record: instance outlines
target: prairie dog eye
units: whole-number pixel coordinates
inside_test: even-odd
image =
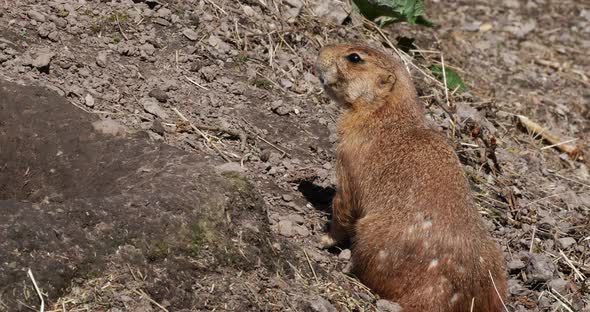
[[[358,64],[362,62],[363,61],[361,57],[356,53],[352,53],[346,57],[348,61],[352,62],[350,63]]]

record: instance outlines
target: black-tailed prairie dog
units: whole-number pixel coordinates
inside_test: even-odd
[[[475,207],[467,181],[457,156],[445,137],[426,125],[422,109],[409,74],[398,58],[375,49],[359,45],[329,45],[321,50],[317,63],[320,79],[327,94],[344,109],[338,124],[340,139],[338,147],[336,170],[338,183],[333,205],[333,215],[329,234],[322,237],[322,244],[326,247],[351,240],[352,246],[353,273],[365,284],[382,297],[399,303],[405,311],[501,311],[506,293],[506,278],[503,255],[489,236]]]

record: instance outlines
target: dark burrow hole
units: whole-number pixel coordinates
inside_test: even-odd
[[[336,192],[335,188],[331,186],[325,187],[320,186],[309,180],[305,180],[299,184],[298,189],[303,195],[312,205],[316,209],[324,212],[331,213],[331,204]]]

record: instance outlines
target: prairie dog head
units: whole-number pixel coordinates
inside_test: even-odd
[[[320,80],[327,94],[337,103],[347,108],[360,108],[366,106],[374,106],[401,99],[405,99],[409,96],[414,97],[415,91],[409,75],[403,65],[397,58],[375,49],[359,45],[339,44],[324,47],[320,52],[317,62],[317,68]]]

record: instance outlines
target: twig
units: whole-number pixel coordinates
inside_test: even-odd
[[[573,138],[575,139],[572,139],[564,141],[554,144],[540,148],[540,150],[543,150],[559,146],[560,145],[561,145],[573,142],[577,140],[577,138]]]
[[[553,288],[547,293],[550,295],[563,306],[566,310],[570,312],[574,312],[574,310],[572,310],[570,303],[564,300],[566,299],[554,289]],[[559,297],[552,293],[554,292],[559,295]]]
[[[245,149],[247,142],[248,136],[243,132],[226,128],[220,126],[216,126],[194,125],[194,124],[190,126],[192,127],[193,126],[199,129],[199,130],[203,130],[215,132],[222,132],[227,134],[231,136],[237,137],[239,138],[241,142],[240,147],[241,152]],[[168,125],[174,126],[174,124],[170,124]],[[210,142],[209,138],[207,142]]]
[[[236,131],[226,128],[218,126],[214,127],[201,125],[196,125],[196,127],[202,130],[210,131],[215,132],[222,132],[227,134],[231,136],[234,136],[239,138],[241,142],[240,147],[241,152],[245,149],[247,142],[248,136],[244,133],[240,131]]]
[[[506,312],[510,312],[509,311],[506,306],[497,288],[494,280],[490,270],[488,270],[489,275],[495,290]]]
[[[208,91],[209,89],[201,85],[195,81],[191,79],[187,76],[184,76],[188,81],[200,88],[204,90]]]
[[[316,283],[319,283],[319,281],[315,271],[313,267],[309,257],[305,249],[303,249],[304,254],[308,263],[308,265],[310,268],[316,281]]]
[[[169,312],[169,310],[168,310],[150,297],[149,295],[142,290],[140,290],[134,289],[134,292],[141,296],[142,296],[165,312]]]
[[[198,128],[183,115],[175,108],[172,108],[174,111],[183,121],[188,122],[192,129],[196,131],[199,135],[205,139],[207,143],[211,145],[216,152],[225,160],[228,162],[232,161],[213,143],[209,137]]]
[[[590,188],[590,184],[587,184],[577,180],[565,177],[565,176],[560,175],[556,173],[552,173],[556,176],[563,179],[571,182],[576,183],[582,186]]]
[[[542,126],[535,122],[531,120],[527,117],[522,115],[516,115],[521,125],[533,134],[540,137],[545,140],[551,144],[549,147],[555,147],[559,150],[568,154],[572,159],[577,160],[583,160],[583,155],[581,148],[577,146],[568,144],[566,144],[570,142],[562,140],[556,136],[549,133]]]
[[[218,10],[225,15],[227,15],[227,12],[222,8],[221,7],[210,0],[205,0],[212,5]]]
[[[116,11],[115,13],[114,13],[117,25],[119,30],[121,34],[125,39],[127,41],[129,40],[125,33],[124,32],[120,24],[118,14]]]
[[[261,140],[280,152],[289,157],[291,157],[291,155],[289,153],[273,144],[264,138],[252,131],[245,128],[244,129],[244,130],[250,133],[256,137],[256,138]],[[243,121],[250,126],[253,126],[243,118],[242,119]]]
[[[43,297],[41,292],[37,284],[32,272],[30,268],[28,270],[29,279],[30,278],[38,295],[41,302],[40,310],[38,311],[43,312],[44,312],[44,310],[45,306]]]
[[[585,275],[580,272],[573,264],[571,261],[564,253],[560,248],[559,251],[559,252],[566,262],[575,273],[575,274],[580,280],[584,281],[587,279]]]

